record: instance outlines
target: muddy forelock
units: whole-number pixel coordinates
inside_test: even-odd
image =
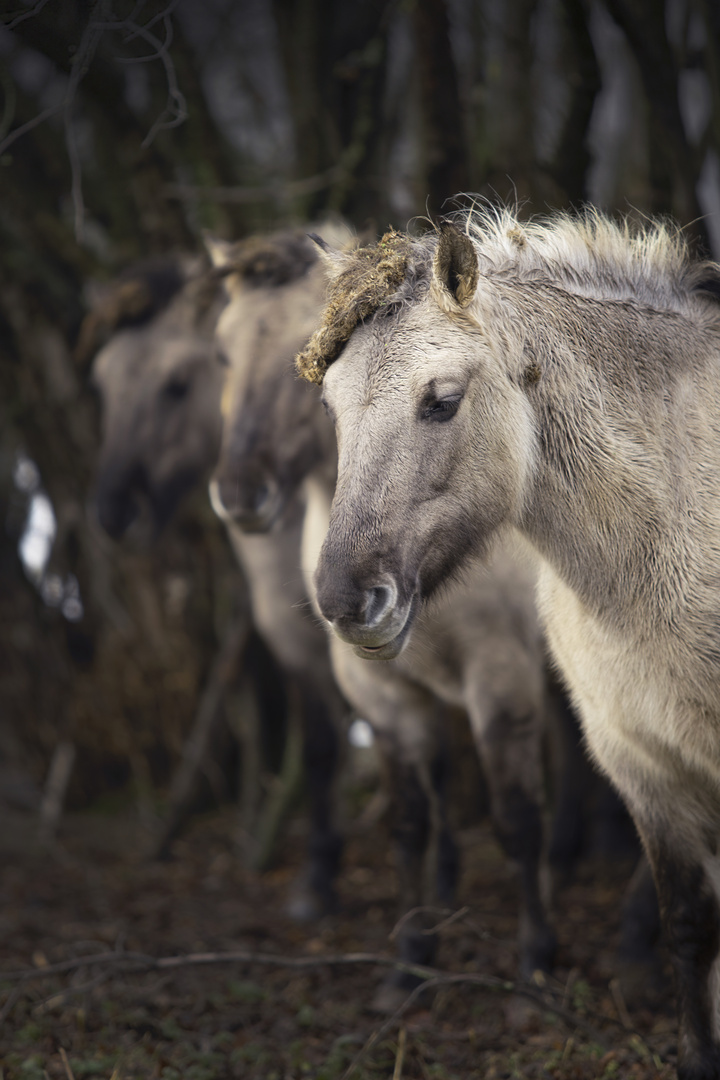
[[[405,235],[392,231],[385,234],[377,244],[358,249],[350,257],[344,268],[332,282],[320,327],[315,331],[305,348],[296,358],[296,369],[301,377],[312,383],[321,384],[328,367],[338,356],[358,324],[388,303],[405,279],[412,240]]]

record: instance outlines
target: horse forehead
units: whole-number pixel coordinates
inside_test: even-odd
[[[391,408],[400,409],[402,401],[410,408],[417,397],[441,375],[450,373],[451,368],[459,369],[466,367],[466,359],[459,350],[446,320],[433,320],[418,334],[423,322],[414,317],[405,318],[380,320],[356,330],[339,359],[330,366],[325,376],[327,397],[340,404],[380,405],[385,401]]]
[[[92,366],[92,381],[101,391],[103,395],[112,396],[121,392],[127,385],[135,385],[147,364],[147,349],[149,337],[147,328],[140,329],[127,329],[116,332],[97,354]]]

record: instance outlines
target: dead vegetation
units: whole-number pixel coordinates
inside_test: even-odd
[[[514,882],[485,825],[463,832],[465,870],[460,892],[466,906],[449,919],[440,915],[442,941],[437,971],[426,971],[432,993],[417,992],[393,1018],[377,1017],[367,1010],[376,986],[393,959],[388,935],[393,927],[395,882],[386,840],[375,830],[351,840],[340,882],[341,912],[311,927],[298,927],[285,916],[284,906],[299,844],[292,830],[277,868],[262,875],[246,870],[236,855],[237,813],[228,809],[197,820],[187,837],[175,843],[171,862],[154,864],[143,857],[148,838],[134,813],[68,815],[59,845],[50,851],[35,844],[29,818],[16,816],[3,836],[0,1059],[4,1080],[81,1077],[276,1080],[288,1078],[429,1080],[518,1077],[563,1080],[603,1077],[670,1078],[675,1028],[668,985],[651,1006],[629,1007],[611,976],[626,869],[587,867],[559,897],[560,957],[556,977],[525,988],[515,986]]]

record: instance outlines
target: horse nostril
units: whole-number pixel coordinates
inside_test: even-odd
[[[365,612],[365,620],[367,626],[374,626],[380,622],[387,609],[392,605],[394,596],[393,592],[390,588],[383,586],[376,586],[367,591],[367,600]]]

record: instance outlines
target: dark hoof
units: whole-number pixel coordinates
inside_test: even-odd
[[[521,977],[527,981],[531,981],[535,972],[540,971],[546,974],[551,974],[554,968],[557,949],[557,938],[555,932],[547,926],[542,933],[538,934],[532,942],[521,948],[520,971]]]

